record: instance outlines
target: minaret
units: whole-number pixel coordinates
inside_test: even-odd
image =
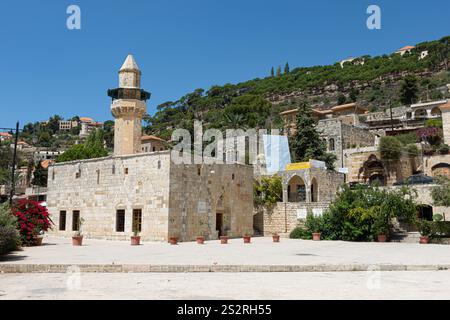
[[[112,99],[111,110],[112,114],[115,118],[114,147],[114,155],[126,155],[140,153],[141,149],[142,126],[141,122],[143,117],[146,112],[146,102],[150,97],[150,93],[140,89],[140,83],[141,73],[132,55],[128,55],[124,63],[119,71],[119,88],[108,90],[108,94]]]

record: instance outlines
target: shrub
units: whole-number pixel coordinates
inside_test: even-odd
[[[394,137],[388,136],[386,136],[381,138],[379,146],[379,150],[381,155],[381,159],[383,160],[392,161],[398,161],[400,158],[402,149],[402,145],[401,142]]]
[[[306,230],[311,233],[320,233],[323,229],[323,221],[322,217],[318,216],[314,216],[312,213],[308,213],[307,216],[305,226]]]
[[[254,181],[254,202],[255,206],[264,206],[271,207],[277,203],[277,202],[282,201],[282,182],[280,176],[276,175],[272,177],[264,177],[259,181]]]
[[[416,206],[413,201],[414,197],[412,191],[406,187],[399,190],[393,190],[389,191],[376,187],[364,185],[355,185],[351,188],[345,184],[336,199],[331,204],[329,208],[322,216],[322,238],[329,240],[362,241],[372,241],[379,232],[385,233],[387,235],[391,227],[390,221],[394,218],[398,218],[410,222],[414,221],[416,213]]]
[[[16,249],[17,249],[18,241],[18,233],[15,227],[11,226],[0,226],[0,256],[5,254]]]
[[[418,148],[415,144],[409,144],[404,147],[404,150],[408,157],[415,157],[419,156],[420,152]]]
[[[38,202],[27,200],[19,200],[12,210],[13,214],[17,217],[18,221],[18,227],[21,241],[22,245],[33,245],[35,241],[35,237],[40,234],[51,229],[52,222],[49,217],[49,214],[46,207],[41,206]]]
[[[417,223],[417,226],[421,235],[424,236],[430,236],[433,234],[433,230],[434,224],[430,221],[423,220],[419,220]]]
[[[440,154],[444,155],[449,153],[450,149],[450,147],[449,146],[445,144],[441,144],[437,150]]]
[[[306,228],[299,227],[297,227],[291,232],[289,237],[292,239],[303,239],[308,240],[312,239],[312,233],[305,229]]]

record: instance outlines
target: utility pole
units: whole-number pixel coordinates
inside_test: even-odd
[[[389,99],[388,101],[390,112],[391,128],[391,132],[393,136],[394,133],[394,129],[393,118],[392,109],[391,100]]]
[[[15,192],[15,170],[17,158],[17,147],[19,135],[19,122],[16,123],[15,139],[14,146],[13,157],[11,173],[11,181],[10,200],[10,205],[14,204],[13,203],[13,199]]]

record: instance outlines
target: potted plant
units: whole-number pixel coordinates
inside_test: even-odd
[[[205,238],[204,236],[197,236],[196,239],[197,244],[204,244]]]
[[[387,234],[388,236],[390,232],[390,227],[388,222],[380,213],[375,219],[373,227],[374,232],[377,237],[377,241],[380,242],[386,242],[387,238]]]
[[[84,223],[84,219],[83,218],[79,218],[78,222],[79,226],[79,230],[75,232],[73,236],[72,237],[72,242],[73,246],[82,246],[83,235],[82,234],[82,224]]]
[[[178,241],[178,237],[174,236],[171,236],[169,239],[169,243],[172,245],[177,245]]]
[[[320,241],[321,239],[322,219],[321,217],[317,217],[312,214],[313,213],[308,213],[306,220],[306,226],[307,228],[312,234],[313,241]]]
[[[140,238],[139,233],[137,229],[133,231],[133,236],[131,236],[131,245],[134,246],[140,245],[141,236]]]
[[[250,244],[251,242],[251,237],[250,235],[246,233],[245,235],[244,233],[243,239],[245,244]]]
[[[441,155],[445,155],[449,153],[450,149],[450,147],[449,146],[445,144],[441,144],[438,149],[438,151]]]
[[[221,244],[228,244],[228,236],[220,236],[220,240]]]
[[[275,243],[276,243],[280,242],[280,238],[279,234],[275,233],[272,235],[273,241]]]
[[[421,220],[417,223],[420,234],[421,235],[419,243],[422,244],[428,244],[429,242],[430,236],[431,236],[433,231],[432,229],[433,225],[432,222],[424,220]]]

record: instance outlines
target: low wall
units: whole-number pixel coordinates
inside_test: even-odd
[[[255,215],[255,220],[261,221],[262,217],[262,229],[260,225],[255,225],[256,229],[266,236],[276,233],[280,234],[287,235],[296,227],[304,221],[308,212],[312,212],[315,215],[320,215],[328,208],[329,204],[328,202],[298,203],[286,202],[280,202],[270,209],[263,209],[258,211]]]

